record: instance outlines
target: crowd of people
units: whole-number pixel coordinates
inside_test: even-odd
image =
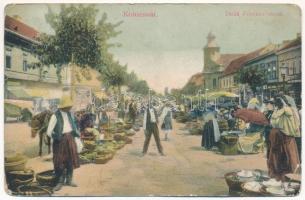
[[[65,185],[73,187],[78,187],[73,181],[73,170],[81,166],[78,154],[82,145],[81,139],[88,137],[93,137],[96,141],[103,139],[102,135],[109,125],[111,118],[110,113],[107,113],[106,109],[102,108],[95,113],[83,111],[72,113],[73,101],[69,96],[64,96],[60,101],[58,107],[49,120],[46,134],[51,138],[52,138],[53,162],[57,185],[54,187],[54,191],[58,191]],[[143,101],[135,98],[130,100],[122,101],[118,101],[117,108],[111,111],[116,113],[115,119],[130,123],[133,126],[142,126],[145,134],[145,138],[142,153],[143,157],[147,153],[151,137],[153,134],[160,155],[165,156],[160,138],[159,127],[164,133],[164,140],[169,140],[171,131],[173,129],[172,116],[172,106],[170,102],[166,100],[153,100]]]
[[[161,137],[163,134],[165,142],[171,140],[171,133],[173,129],[173,113],[178,112],[189,113],[191,117],[199,118],[204,121],[202,129],[202,146],[206,149],[211,149],[220,140],[222,129],[220,121],[226,121],[228,130],[234,131],[239,130],[244,130],[245,135],[260,131],[266,145],[267,163],[270,177],[282,180],[287,173],[295,173],[300,169],[301,155],[301,130],[300,113],[291,97],[283,95],[279,95],[270,99],[265,99],[262,103],[254,96],[248,103],[247,110],[253,110],[259,113],[263,113],[268,122],[267,124],[251,123],[253,122],[246,123],[235,115],[239,109],[244,109],[239,105],[234,105],[229,108],[218,108],[190,109],[184,103],[177,106],[171,101],[167,99],[159,100],[158,101],[149,99],[145,101],[137,99],[133,99],[126,101],[118,101],[116,112],[116,118],[132,124],[142,126],[145,134],[145,138],[141,156],[145,156],[148,150],[151,137],[153,134],[160,156],[165,155],[161,142]],[[72,100],[68,97],[63,97],[59,104],[58,110],[54,112],[48,124],[47,135],[53,139],[53,158],[54,168],[58,183],[54,189],[59,191],[64,184],[74,187],[78,186],[73,181],[73,170],[79,167],[78,149],[79,139],[84,132],[92,132],[99,141],[100,130],[106,128],[110,121],[110,117],[106,110],[103,110],[93,117],[92,115],[79,119],[75,118],[71,111],[73,104]],[[98,119],[99,128],[95,129],[96,121],[92,119]]]
[[[203,120],[202,137],[202,141],[201,146],[207,150],[217,146],[222,129],[220,122],[224,120],[228,126],[227,129],[228,130],[235,134],[237,133],[245,135],[249,135],[259,132],[264,140],[267,164],[270,177],[279,180],[283,180],[286,174],[300,172],[301,152],[301,114],[292,97],[283,94],[280,94],[270,99],[265,98],[262,102],[254,96],[250,99],[246,108],[236,103],[229,107],[219,109],[214,106],[201,109],[198,106],[191,109],[186,106],[180,106],[180,110],[188,111],[190,116]],[[249,120],[247,123],[236,115],[239,109],[245,109],[250,112],[254,113],[253,117],[258,119],[253,121]],[[267,122],[261,123],[259,122],[262,114]]]

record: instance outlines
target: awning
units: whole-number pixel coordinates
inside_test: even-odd
[[[52,94],[50,94],[47,88],[30,88],[32,89],[27,88],[27,89],[24,90],[31,96],[34,97],[38,97],[47,98],[52,97]]]
[[[8,96],[13,98],[24,99],[28,99],[32,97],[22,88],[16,87],[12,87],[7,89],[8,91]]]
[[[7,103],[5,103],[4,108],[5,116],[10,117],[17,117],[21,116],[21,108],[18,106],[13,104]]]
[[[11,104],[17,106],[21,108],[27,108],[31,110],[33,107],[33,103],[32,99],[31,101],[20,100],[6,99],[5,100],[4,102],[7,104]]]
[[[229,97],[234,98],[239,97],[239,96],[233,93],[224,91],[217,91],[219,92],[215,92],[209,93],[207,94],[208,98],[212,99],[213,98],[225,97]]]

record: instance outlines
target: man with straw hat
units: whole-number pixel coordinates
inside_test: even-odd
[[[59,103],[58,110],[52,115],[48,126],[47,135],[53,138],[53,160],[54,168],[56,176],[57,184],[54,189],[54,191],[60,190],[64,183],[65,184],[72,187],[78,187],[73,181],[72,183],[73,169],[80,167],[79,158],[77,152],[77,147],[74,138],[80,136],[75,119],[70,111],[73,105],[73,103],[70,96],[63,96]],[[66,169],[66,176],[64,176],[64,173]]]

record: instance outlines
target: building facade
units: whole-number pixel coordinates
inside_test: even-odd
[[[297,105],[301,105],[301,84],[302,86],[301,73],[302,69],[301,58],[302,53],[301,50],[301,37],[299,34],[296,39],[287,44],[277,51],[278,61],[278,69],[279,67],[278,74],[280,87],[282,87],[286,94],[290,95],[291,96],[295,99]]]
[[[245,63],[243,67],[248,68],[254,68],[263,72],[263,73],[266,77],[266,84],[259,88],[257,88],[258,95],[262,97],[262,98],[266,97],[270,98],[275,95],[279,91],[278,84],[278,59],[276,53],[276,52],[279,47],[279,45],[271,44],[269,44],[261,51],[259,55],[250,60]]]
[[[62,94],[62,87],[69,84],[68,81],[68,69],[64,68],[61,72],[62,79],[60,84],[57,76],[56,69],[53,67],[44,66],[41,68],[32,69],[31,65],[39,62],[37,56],[32,53],[32,48],[33,44],[37,43],[37,38],[40,33],[33,28],[23,23],[20,18],[7,16],[5,18],[5,56],[4,63],[5,71],[4,69],[5,77],[5,98],[10,99],[32,100],[37,97],[54,98],[59,98]]]

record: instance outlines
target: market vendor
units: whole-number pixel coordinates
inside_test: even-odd
[[[300,137],[300,131],[295,120],[294,116],[293,111],[284,101],[281,97],[277,97],[274,104],[276,108],[273,113],[271,117],[271,121],[272,129],[269,136],[270,142],[270,151],[267,163],[268,164],[269,174],[270,177],[282,180],[284,179],[285,174],[294,173],[298,167],[299,167],[300,163],[295,137]]]
[[[54,189],[54,191],[58,191],[62,188],[63,184],[73,187],[77,187],[77,185],[72,182],[73,172],[74,169],[80,166],[76,143],[75,138],[80,136],[79,131],[76,124],[75,119],[70,111],[73,105],[72,99],[68,96],[64,96],[61,100],[57,111],[52,115],[48,126],[47,135],[53,138],[53,161],[56,178],[57,184]],[[66,177],[64,172],[66,169]]]

